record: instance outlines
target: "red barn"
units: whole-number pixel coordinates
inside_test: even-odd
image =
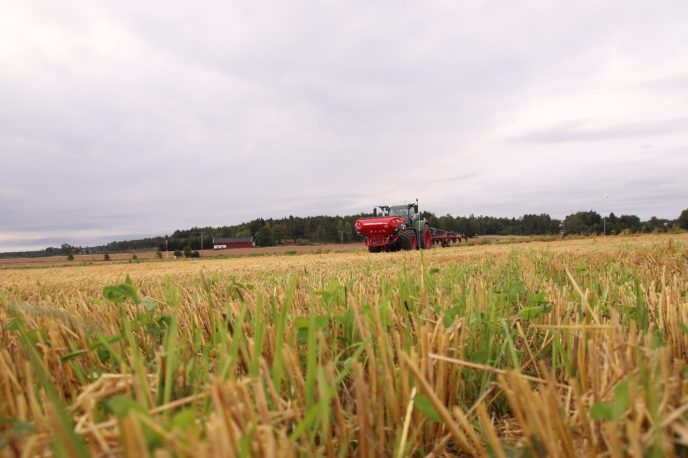
[[[250,248],[255,247],[255,243],[252,237],[241,237],[237,238],[213,238],[213,249],[243,248]]]

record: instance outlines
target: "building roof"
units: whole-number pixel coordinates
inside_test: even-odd
[[[254,238],[250,237],[236,237],[234,238],[213,238],[213,243],[216,244],[239,243],[252,243]]]

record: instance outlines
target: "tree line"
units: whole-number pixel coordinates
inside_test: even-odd
[[[236,225],[217,227],[194,227],[184,230],[176,230],[170,235],[122,241],[114,241],[104,245],[89,247],[73,246],[65,243],[58,247],[50,247],[43,250],[0,253],[0,258],[85,254],[99,254],[156,249],[160,251],[186,251],[212,248],[212,239],[223,237],[252,237],[258,246],[269,246],[287,244],[347,243],[362,240],[361,236],[357,235],[354,226],[356,219],[373,215],[363,213],[349,216],[325,216],[273,218],[267,219],[260,218]],[[465,234],[469,237],[485,235],[579,235],[666,232],[676,230],[688,230],[688,209],[684,209],[676,220],[662,219],[653,217],[643,222],[637,215],[601,215],[594,211],[581,211],[568,215],[562,220],[552,218],[547,214],[527,214],[516,218],[484,216],[453,216],[449,214],[438,216],[430,212],[422,213],[433,227]]]

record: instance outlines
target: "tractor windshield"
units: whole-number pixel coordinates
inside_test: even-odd
[[[394,206],[389,209],[389,215],[392,216],[400,216],[404,218],[409,218],[409,210],[407,206]]]

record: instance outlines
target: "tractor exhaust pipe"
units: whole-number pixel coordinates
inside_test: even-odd
[[[418,202],[418,198],[416,198],[415,210],[416,214],[416,220],[417,226],[416,230],[417,234],[417,238],[416,249],[419,250],[420,248],[421,240],[420,225],[421,227],[420,220],[420,215]]]

